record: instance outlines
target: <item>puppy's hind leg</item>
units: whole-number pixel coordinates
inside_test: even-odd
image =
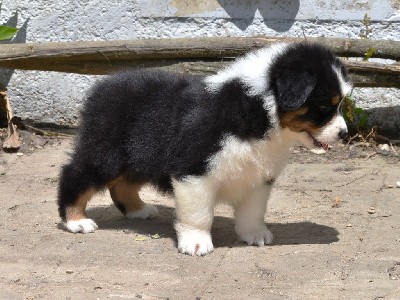
[[[132,219],[148,219],[156,217],[158,214],[157,208],[150,204],[144,203],[140,198],[138,193],[142,185],[138,183],[132,183],[128,181],[123,177],[121,177],[116,180],[108,185],[111,197],[113,201],[116,206],[127,218]]]
[[[177,220],[174,227],[177,233],[178,241],[178,248],[179,252],[191,255],[203,256],[213,251],[213,246],[210,232],[213,220],[215,202],[213,190],[206,182],[205,178],[197,177],[189,177],[179,181],[173,179],[173,185],[176,204],[176,214]]]
[[[63,167],[60,179],[58,199],[59,213],[67,229],[71,232],[76,233],[78,232],[87,233],[95,231],[98,227],[96,223],[87,217],[85,211],[87,203],[97,191],[96,189],[91,186],[89,178],[80,170],[73,165],[70,164]]]

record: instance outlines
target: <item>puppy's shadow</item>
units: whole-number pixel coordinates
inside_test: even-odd
[[[175,211],[173,208],[161,205],[155,205],[159,211],[159,217],[149,220],[134,220],[125,218],[118,210],[115,206],[105,206],[89,208],[87,212],[90,218],[94,219],[101,229],[106,230],[123,230],[131,233],[149,236],[157,234],[163,238],[171,238],[176,242],[176,235],[173,226],[175,215]],[[277,223],[267,224],[274,235],[274,245],[316,244],[330,244],[339,241],[338,237],[339,233],[336,229],[332,227],[311,222],[296,222],[294,223]],[[234,219],[229,217],[215,216],[212,228],[212,234],[213,242],[215,247],[231,247],[245,244],[238,243],[236,234],[234,230]]]
[[[113,205],[109,206],[103,206],[88,208],[87,211],[88,216],[93,219],[102,230],[122,230],[128,233],[150,236],[157,234],[163,237],[175,239],[175,231],[173,227],[174,216],[175,216],[173,208],[161,205],[156,205],[160,215],[155,218],[147,220],[135,219],[128,219]]]

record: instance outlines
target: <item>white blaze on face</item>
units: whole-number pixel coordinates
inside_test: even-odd
[[[342,73],[338,67],[336,66],[332,66],[333,70],[337,76],[339,83],[342,95],[346,96],[347,95],[351,92],[352,88],[352,84],[345,80],[345,79]]]

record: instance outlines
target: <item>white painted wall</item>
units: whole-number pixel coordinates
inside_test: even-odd
[[[12,42],[44,42],[86,40],[116,40],[127,39],[199,37],[218,36],[256,36],[260,35],[277,36],[317,36],[358,38],[365,33],[366,26],[362,23],[366,13],[371,19],[369,38],[378,39],[400,40],[400,0],[245,0],[147,0],[125,1],[110,0],[106,1],[95,0],[3,0],[0,11],[1,23],[22,28]],[[38,121],[68,125],[76,125],[85,92],[97,77],[49,72],[0,70],[0,82],[7,84],[15,114]],[[370,119],[382,126],[400,129],[400,89],[355,89],[354,96],[359,106],[370,109],[375,115]]]

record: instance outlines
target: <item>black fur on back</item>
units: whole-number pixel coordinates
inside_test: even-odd
[[[83,110],[79,135],[73,156],[69,164],[62,168],[59,191],[59,210],[61,217],[65,220],[65,208],[74,202],[80,194],[90,188],[101,189],[109,182],[122,175],[134,182],[150,182],[161,190],[168,192],[172,191],[171,178],[179,179],[189,175],[201,175],[206,172],[208,159],[220,149],[222,140],[225,135],[233,135],[241,139],[262,138],[272,126],[260,96],[248,96],[247,89],[238,78],[226,83],[219,91],[212,93],[208,92],[201,76],[182,75],[153,71],[130,71],[109,76],[94,86],[90,92]]]

